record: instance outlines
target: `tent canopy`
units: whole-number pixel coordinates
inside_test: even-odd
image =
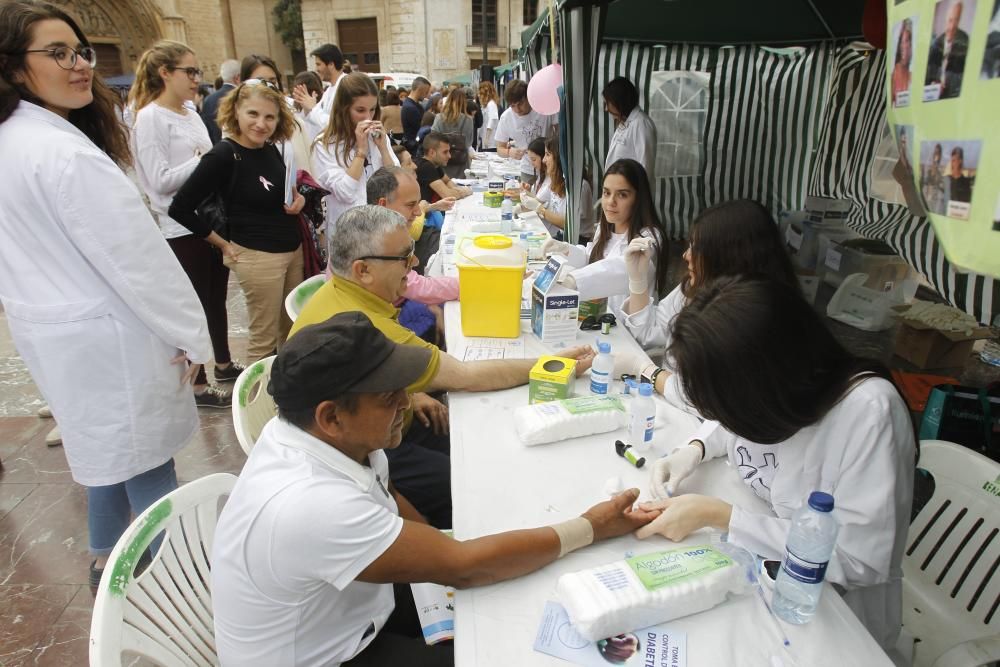
[[[472,76],[471,72],[462,73],[462,74],[455,75],[444,81],[444,85],[457,84],[468,86],[472,84]]]

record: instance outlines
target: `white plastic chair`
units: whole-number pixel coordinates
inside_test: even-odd
[[[326,276],[323,274],[318,274],[307,279],[298,285],[286,296],[284,304],[285,310],[292,322],[294,322],[306,303],[326,281]]]
[[[90,665],[100,667],[123,665],[123,653],[141,656],[165,667],[217,664],[210,586],[210,558],[218,513],[219,499],[230,494],[237,480],[233,474],[218,473],[190,482],[169,494],[143,512],[122,535],[111,554],[96,596],[90,635]],[[147,569],[136,577],[133,573],[136,563],[154,538],[163,531],[165,537]]]
[[[234,428],[239,444],[248,456],[263,428],[269,420],[278,413],[271,395],[266,391],[274,356],[270,356],[253,363],[242,372],[234,384],[232,406]]]
[[[910,526],[903,564],[903,630],[917,640],[914,649],[914,667],[973,667],[1000,658],[1000,536],[1000,464],[964,447],[949,442],[929,440],[921,443],[920,467],[932,473],[935,484],[933,495]]]

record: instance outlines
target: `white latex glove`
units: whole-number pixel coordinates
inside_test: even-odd
[[[635,294],[646,294],[648,290],[648,279],[649,263],[656,251],[656,245],[653,239],[645,237],[639,237],[632,240],[625,250],[624,257],[629,283],[629,292]]]
[[[521,202],[522,206],[528,210],[536,211],[542,203],[538,199],[531,195],[526,193],[522,193],[521,198]]]
[[[685,478],[698,466],[702,459],[702,447],[696,444],[690,444],[676,449],[669,455],[654,462],[651,472],[650,492],[657,499],[664,499],[669,498],[676,494],[679,483]]]
[[[544,255],[557,254],[568,256],[570,251],[571,245],[570,243],[550,238],[542,247],[542,251]]]
[[[558,282],[567,288],[573,290],[577,289],[577,283],[575,278],[571,273],[567,272],[558,279]]]
[[[614,365],[613,376],[616,380],[623,374],[627,374],[635,376],[637,381],[642,371],[649,363],[647,357],[639,353],[627,350],[621,351],[616,350],[614,354]]]
[[[524,211],[521,204],[518,204],[514,206],[513,211],[513,215],[518,217],[521,216]]]

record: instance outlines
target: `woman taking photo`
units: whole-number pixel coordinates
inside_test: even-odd
[[[296,192],[291,207],[284,204],[285,163],[276,145],[291,137],[295,122],[283,96],[268,82],[249,78],[221,101],[218,113],[218,123],[226,138],[204,155],[187,182],[181,187],[169,209],[169,215],[222,252],[225,265],[235,272],[246,297],[249,320],[248,362],[253,362],[274,353],[287,336],[291,323],[283,307],[284,297],[303,280],[303,260],[298,215],[304,204],[304,198]],[[211,195],[220,196],[226,213],[226,238],[213,228],[208,220],[199,218],[196,208]]]
[[[656,502],[642,505],[643,509],[661,509],[662,514],[637,534],[641,539],[656,533],[678,541],[705,526],[727,532],[729,540],[766,559],[783,559],[792,514],[814,490],[833,494],[839,532],[825,578],[843,590],[844,600],[886,652],[894,651],[901,624],[901,562],[909,523],[915,461],[915,443],[908,409],[880,363],[852,357],[836,340],[796,287],[770,280],[731,276],[702,285],[675,319],[669,353],[676,365],[686,398],[707,420],[689,442],[653,465],[650,485]],[[752,492],[768,504],[774,515],[752,512],[714,497],[683,492],[683,482],[702,460],[725,456]]]
[[[199,421],[189,384],[212,353],[204,313],[191,284],[167,246],[136,189],[121,168],[131,162],[127,138],[116,111],[117,97],[96,75],[96,52],[74,20],[60,9],[44,3],[16,1],[0,5],[0,169],[0,298],[16,348],[61,427],[65,452],[74,480],[86,487],[90,551],[96,558],[90,569],[90,584],[98,585],[106,559],[132,518],[177,486],[172,458],[199,430]]]
[[[629,295],[628,278],[623,257],[627,247],[635,238],[649,239],[653,251],[650,255],[649,275],[654,276],[648,288],[649,297],[655,302],[666,281],[666,240],[654,207],[645,171],[639,163],[626,158],[611,165],[604,177],[601,202],[601,213],[593,240],[584,247],[552,239],[545,244],[544,251],[567,255],[569,264],[575,268],[564,281],[567,286],[579,290],[581,301],[608,298],[608,310],[620,319],[622,315],[621,308]]]
[[[496,152],[496,144],[493,136],[499,121],[499,98],[493,82],[485,81],[479,84],[478,93],[478,98],[483,117],[483,122],[480,131],[480,150],[486,152]]]
[[[326,233],[329,240],[335,232],[335,224],[340,215],[349,208],[367,203],[366,185],[369,177],[382,166],[399,166],[389,144],[388,134],[380,122],[380,111],[377,101],[378,92],[372,79],[362,73],[354,73],[340,78],[329,121],[315,148],[313,158],[316,169],[316,181],[332,193],[326,197],[327,215]]]
[[[140,185],[149,200],[151,209],[168,244],[191,281],[204,309],[212,342],[216,366],[214,376],[217,382],[233,382],[245,368],[232,362],[228,340],[227,296],[229,269],[224,266],[221,253],[192,234],[190,230],[170,218],[167,212],[174,196],[212,146],[206,127],[200,116],[187,108],[186,103],[194,99],[201,74],[195,55],[188,47],[177,42],[161,41],[145,52],[139,60],[135,81],[129,95],[129,104],[136,115],[131,137],[134,164]],[[194,382],[195,401],[200,407],[229,408],[231,401],[230,394],[208,383],[206,372],[201,369]]]
[[[469,150],[474,146],[475,130],[474,119],[467,114],[467,100],[462,88],[455,88],[448,95],[442,112],[436,116],[432,125],[432,131],[439,132],[447,135],[452,146],[451,158],[444,169],[446,174],[452,178],[459,178],[464,177],[466,168],[469,163]]]

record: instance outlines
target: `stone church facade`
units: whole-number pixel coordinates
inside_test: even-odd
[[[276,0],[49,0],[74,16],[98,51],[98,69],[105,78],[132,72],[143,51],[158,39],[171,39],[188,44],[196,53],[207,83],[211,83],[218,74],[221,62],[229,58],[239,58],[252,53],[271,56],[286,77],[295,74],[291,54],[273,29],[271,12]]]

